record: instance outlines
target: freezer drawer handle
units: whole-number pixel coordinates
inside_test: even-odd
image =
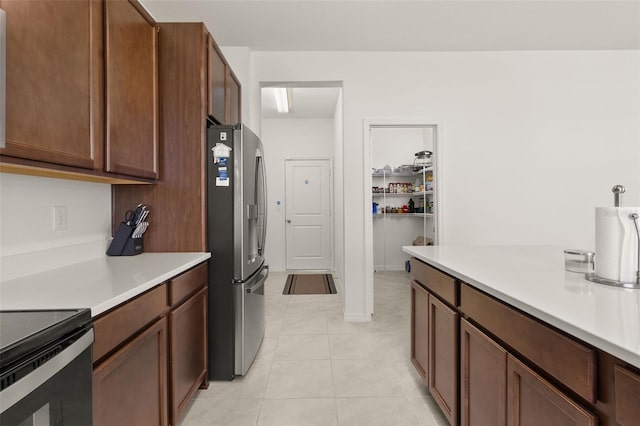
[[[268,266],[265,266],[263,270],[260,274],[260,277],[257,278],[257,282],[251,286],[245,289],[246,293],[253,293],[265,284],[265,281],[268,275]]]
[[[248,288],[246,290],[247,293],[253,293],[259,288],[265,284],[263,283],[265,282],[261,281]]]

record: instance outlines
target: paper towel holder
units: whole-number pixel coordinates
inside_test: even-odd
[[[640,215],[634,212],[629,214],[629,218],[633,221],[636,230],[637,238],[637,247],[638,255],[636,273],[636,284],[640,287],[640,226],[639,221]]]
[[[625,288],[630,289],[640,289],[640,227],[639,222],[640,216],[636,212],[629,214],[628,218],[634,222],[638,240],[638,256],[635,279],[635,282],[625,282],[603,278],[593,273],[589,273],[585,274],[585,278],[589,281],[596,283]],[[616,191],[614,186],[614,194],[616,194],[616,201],[618,201]],[[624,187],[622,187],[622,194],[624,191]]]
[[[622,194],[626,192],[626,188],[622,185],[616,185],[612,187],[612,191],[614,195],[614,207],[621,207],[622,205]]]
[[[630,289],[640,289],[640,283],[636,282],[625,282],[614,280],[608,279],[598,276],[594,273],[585,273],[585,279],[592,282],[621,288]]]

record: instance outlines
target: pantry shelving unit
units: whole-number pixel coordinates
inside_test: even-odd
[[[431,237],[435,245],[435,193],[433,183],[434,170],[432,166],[400,172],[389,172],[385,171],[372,173],[372,202],[378,204],[377,213],[373,213],[374,209],[372,204],[372,217],[377,223],[382,222],[381,230],[382,244],[386,244],[388,238],[397,238],[401,231],[408,227],[416,230],[416,225],[410,224],[401,225],[396,222],[406,220],[413,221],[417,218],[422,220],[421,235]],[[419,187],[423,190],[407,192],[390,192],[392,184],[400,183],[399,188],[408,188],[410,183],[412,189],[416,187],[414,180],[418,179]],[[386,249],[383,253],[382,264],[374,265],[375,270],[397,270],[399,265],[387,265]],[[402,210],[403,205],[408,206],[409,199],[413,199],[416,211],[412,212],[398,212],[398,209]],[[401,241],[400,245],[409,245],[413,244],[413,239]],[[374,187],[384,192],[373,191]]]

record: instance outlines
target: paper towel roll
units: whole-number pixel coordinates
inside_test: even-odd
[[[634,282],[637,268],[638,250],[637,236],[634,221],[628,217],[633,212],[640,214],[640,207],[596,207],[596,239],[595,274],[600,277],[621,282]]]

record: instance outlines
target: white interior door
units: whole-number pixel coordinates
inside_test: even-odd
[[[294,270],[329,270],[333,267],[332,250],[331,192],[331,163],[327,158],[317,160],[286,160],[286,173],[285,177],[286,187],[285,219],[286,223],[286,268]]]

